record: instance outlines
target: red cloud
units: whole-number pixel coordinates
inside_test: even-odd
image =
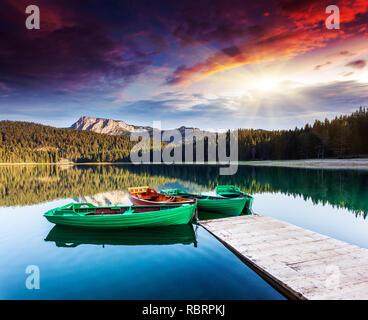
[[[335,1],[340,9],[341,30],[328,30],[325,26],[325,21],[328,16],[325,11],[330,1],[304,0],[300,1],[290,0],[281,0],[278,4],[278,14],[272,14],[273,20],[264,26],[259,26],[256,37],[251,37],[250,27],[247,31],[248,37],[244,36],[244,40],[232,47],[225,48],[209,57],[204,61],[198,62],[190,66],[181,66],[166,80],[170,84],[188,84],[202,79],[216,72],[247,64],[274,60],[282,58],[295,56],[317,48],[326,46],[331,41],[338,38],[344,38],[356,35],[358,31],[366,30],[364,26],[364,20],[355,22],[355,17],[361,17],[368,12],[368,1],[364,0],[351,1],[347,0]],[[196,34],[192,29],[192,34]]]

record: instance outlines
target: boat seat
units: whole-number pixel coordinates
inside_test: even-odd
[[[139,198],[143,200],[153,200],[157,197],[156,196],[152,195],[138,195],[138,199]]]

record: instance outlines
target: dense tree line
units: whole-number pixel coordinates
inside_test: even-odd
[[[351,115],[337,117],[331,121],[327,119],[323,122],[316,120],[313,125],[307,125],[303,128],[291,130],[278,130],[272,131],[249,129],[239,129],[238,134],[239,160],[267,160],[325,158],[336,158],[368,156],[368,145],[365,141],[368,134],[368,110],[361,108]],[[22,162],[55,163],[66,160],[79,163],[88,162],[130,162],[130,151],[137,142],[131,141],[129,136],[120,136],[100,134],[89,131],[83,131],[68,129],[62,129],[26,122],[0,121],[0,163]],[[205,137],[204,143],[205,149],[204,160],[207,160],[208,141]],[[185,149],[183,145],[182,150],[183,161],[185,159]],[[152,160],[152,142],[151,140],[150,156]],[[196,160],[195,151],[194,152],[194,161]],[[192,146],[196,149],[196,143]],[[165,146],[164,142],[160,145]]]
[[[129,161],[129,156],[132,146],[137,142],[131,142],[129,136],[115,136],[95,133],[90,131],[78,131],[70,129],[63,129],[26,122],[0,121],[0,163],[20,162],[55,163],[65,160],[76,162],[104,162]]]
[[[339,158],[364,156],[368,155],[368,145],[366,141],[368,133],[368,109],[361,107],[360,109],[352,114],[338,117],[330,121],[327,119],[323,122],[316,120],[312,126],[308,124],[303,128],[291,130],[271,131],[247,129],[240,129],[238,132],[239,144],[239,160],[268,160],[291,159],[326,158]]]

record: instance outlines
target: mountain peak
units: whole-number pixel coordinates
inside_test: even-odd
[[[148,126],[140,126],[130,125],[125,122],[121,120],[116,120],[105,118],[99,118],[87,116],[81,116],[78,121],[73,124],[70,128],[77,130],[84,130],[93,131],[98,133],[114,135],[128,135],[145,130],[149,132],[151,138],[154,130],[159,130]],[[165,131],[170,133],[174,130],[179,130],[183,137],[185,136],[185,139],[190,138],[195,134],[202,136],[206,135],[208,132],[199,130],[201,129],[191,127],[181,126],[179,129],[165,130]]]
[[[87,116],[81,116],[79,120],[72,125],[71,128],[77,130],[86,130],[93,131],[99,133],[114,135],[124,135],[144,129],[153,129],[148,127],[142,127],[138,126],[130,125],[125,122],[121,120],[116,120],[105,118],[99,118]]]

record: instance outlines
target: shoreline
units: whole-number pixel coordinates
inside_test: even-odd
[[[237,166],[257,166],[280,167],[298,168],[315,169],[345,169],[368,170],[368,158],[357,158],[353,159],[315,159],[293,160],[266,160],[244,161],[239,161]],[[87,165],[134,165],[134,163],[128,162],[90,162],[82,163],[69,162],[65,163],[0,163],[0,166],[21,166],[44,165],[72,166]],[[229,165],[229,163],[194,163],[177,163],[173,165]],[[143,165],[154,164],[170,165],[171,164],[159,163],[143,163]]]
[[[364,170],[368,170],[368,158],[356,158],[354,159],[315,159],[293,160],[274,160],[252,161],[240,161],[239,165],[259,166],[282,167],[296,168],[317,169],[349,169]]]

